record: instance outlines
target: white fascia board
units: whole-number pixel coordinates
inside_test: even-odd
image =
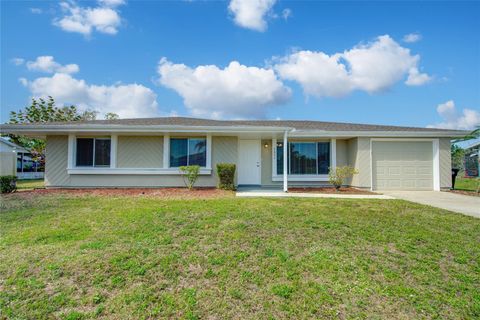
[[[469,132],[465,131],[449,131],[445,132],[441,131],[302,131],[296,130],[291,133],[288,137],[304,137],[302,138],[311,137],[333,137],[337,138],[346,137],[404,137],[417,138],[425,137],[438,138],[442,137],[451,138],[463,137]]]
[[[254,133],[273,132],[282,133],[286,130],[290,131],[294,128],[284,127],[247,126],[165,126],[161,125],[143,126],[117,125],[27,125],[15,125],[10,124],[6,125],[0,125],[0,133],[56,133],[99,132],[140,132],[144,133],[153,132],[165,132],[163,133],[172,132],[188,133],[193,132],[209,132],[213,133],[217,132],[242,133],[249,132]]]

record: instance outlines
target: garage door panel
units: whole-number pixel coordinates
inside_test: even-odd
[[[424,141],[418,141],[414,142],[410,141],[375,141],[372,143],[373,185],[374,189],[383,190],[381,189],[412,190],[433,190],[433,151],[432,142]]]

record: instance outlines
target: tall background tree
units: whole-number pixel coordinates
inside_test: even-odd
[[[56,107],[54,98],[50,96],[46,99],[41,98],[37,99],[33,98],[31,104],[18,112],[12,111],[10,114],[9,124],[34,123],[58,122],[71,121],[80,121],[95,120],[99,112],[94,110],[79,111],[77,107],[72,105],[70,106]],[[34,160],[39,161],[43,166],[45,157],[45,140],[43,139],[31,138],[23,136],[9,135],[11,141],[31,151]],[[106,119],[118,119],[118,115],[114,113],[107,113],[105,116]]]

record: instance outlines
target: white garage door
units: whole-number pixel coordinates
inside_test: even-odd
[[[417,142],[412,142],[372,141],[372,152],[373,186],[374,190],[433,190],[433,151],[432,142],[427,141]]]

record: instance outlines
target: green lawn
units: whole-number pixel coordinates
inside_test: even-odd
[[[150,197],[100,197],[64,195],[36,196],[16,194],[1,199],[0,228],[0,319],[84,319],[91,318],[114,319],[176,318],[195,319],[257,319],[354,318],[399,319],[438,318],[463,319],[480,317],[480,220],[462,215],[398,200],[280,199],[249,199],[227,198],[204,200],[166,200]]]
[[[17,189],[20,190],[30,189],[39,188],[43,188],[44,186],[44,180],[42,179],[28,179],[23,180],[17,180]]]
[[[458,176],[455,182],[455,190],[474,191],[476,192],[478,188],[479,182],[480,184],[480,179],[466,178],[458,178]]]

